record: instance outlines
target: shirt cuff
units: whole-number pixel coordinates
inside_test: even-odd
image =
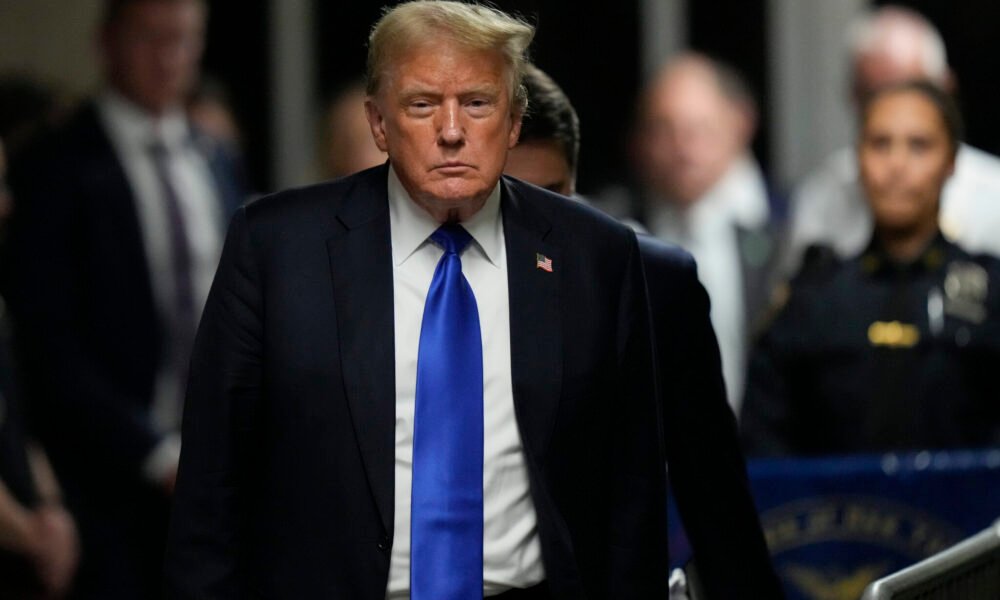
[[[145,479],[155,485],[160,485],[167,476],[176,470],[179,461],[181,445],[180,434],[172,433],[165,436],[153,449],[147,457],[142,466],[142,472]]]

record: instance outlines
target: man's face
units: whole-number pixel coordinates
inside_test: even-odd
[[[426,43],[399,57],[387,71],[377,94],[366,101],[366,109],[371,130],[378,148],[388,153],[392,165],[409,195],[438,220],[466,219],[480,209],[499,179],[507,157],[507,151],[516,144],[520,128],[520,115],[513,112],[505,62],[499,52],[474,50],[445,40]]]
[[[202,53],[205,22],[204,7],[196,0],[146,0],[126,6],[119,18],[107,27],[102,36],[102,51],[108,78],[113,86],[122,94],[145,109],[156,114],[181,104],[197,77],[199,61]]]
[[[938,206],[941,191],[954,166],[952,150],[944,123],[934,104],[917,91],[889,92],[876,99],[868,108],[858,149],[861,180],[874,216],[876,228],[896,231],[927,227],[937,220]]]
[[[725,173],[733,161],[744,151],[749,127],[738,108],[721,94],[711,74],[707,70],[684,65],[660,80],[648,93],[638,136],[638,160],[646,181],[658,195],[686,207],[704,195]]]
[[[505,169],[505,173],[551,191],[570,197],[574,191],[574,177],[562,146],[556,141],[532,141],[520,143],[509,152]]]

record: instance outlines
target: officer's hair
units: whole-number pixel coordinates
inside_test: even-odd
[[[527,111],[523,116],[519,142],[556,142],[563,152],[572,173],[576,172],[580,142],[580,128],[578,116],[568,97],[553,79],[540,69],[532,64],[525,64],[523,83],[526,90],[528,106]]]
[[[880,87],[863,99],[861,127],[864,128],[868,118],[868,114],[874,102],[883,96],[900,93],[915,93],[930,101],[937,111],[944,125],[953,153],[956,154],[960,145],[964,138],[964,123],[960,112],[952,96],[931,82],[924,80],[913,80]]]
[[[117,24],[122,15],[128,7],[148,2],[170,2],[179,4],[187,2],[195,3],[201,6],[203,10],[207,10],[207,0],[105,0],[100,20],[101,26],[105,29],[113,25]]]
[[[523,71],[528,47],[533,39],[535,28],[522,20],[511,16],[497,9],[481,5],[448,0],[412,0],[386,10],[369,35],[367,65],[367,94],[372,97],[376,94],[390,66],[408,51],[428,41],[443,38],[473,50],[498,51],[503,57],[506,64],[513,113],[523,113],[526,106],[526,93],[522,85]]]

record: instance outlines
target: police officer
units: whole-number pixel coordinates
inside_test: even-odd
[[[937,224],[941,190],[953,170],[961,132],[961,119],[950,97],[924,82],[908,82],[879,90],[865,102],[858,149],[860,179],[874,217],[874,235],[864,253],[844,262],[825,251],[814,252],[793,284],[786,304],[758,343],[751,360],[742,424],[747,452],[762,455],[846,453],[981,446],[997,442],[1000,418],[1000,260],[970,255],[943,237]]]

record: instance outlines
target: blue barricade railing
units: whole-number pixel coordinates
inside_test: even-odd
[[[991,525],[1000,515],[1000,449],[980,451],[929,452],[806,459],[758,459],[747,464],[751,485],[776,570],[783,581],[789,600],[857,600],[868,582],[927,557]],[[671,559],[675,566],[685,563],[692,554],[672,500],[669,507]]]

